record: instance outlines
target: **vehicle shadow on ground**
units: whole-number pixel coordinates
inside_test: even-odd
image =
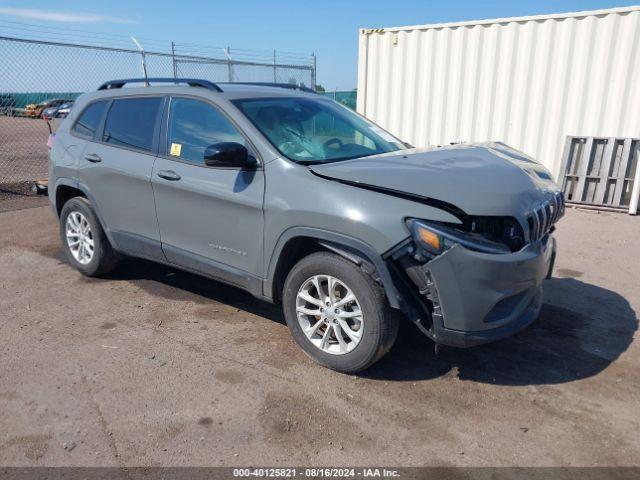
[[[180,300],[189,300],[204,304],[215,302],[233,307],[268,319],[278,323],[285,324],[280,308],[267,302],[259,300],[244,290],[204,277],[164,265],[140,259],[126,259],[116,270],[103,279],[130,281],[153,295],[167,299]]]
[[[635,313],[625,298],[615,292],[571,278],[555,278],[545,282],[545,301],[539,318],[529,327],[513,337],[487,345],[466,349],[444,347],[436,357],[433,342],[406,321],[401,321],[401,329],[395,345],[385,357],[361,375],[366,378],[390,381],[416,381],[433,379],[454,373],[461,379],[503,385],[532,385],[564,383],[594,376],[606,368],[628,348],[638,327],[638,321]],[[285,323],[280,307],[257,299],[243,290],[193,274],[144,260],[128,259],[125,264],[109,275],[109,279],[130,281],[153,295],[168,299],[190,300],[205,304],[218,302],[279,323]]]
[[[638,327],[636,315],[626,299],[612,291],[571,278],[555,278],[544,282],[546,299],[539,318],[529,327],[513,337],[495,343],[468,349],[443,348],[437,357],[434,352],[434,344],[410,325],[405,325],[392,351],[363,375],[369,378],[400,381],[415,381],[435,378],[456,370],[459,379],[503,385],[532,385],[564,383],[593,376],[604,370],[628,348]],[[571,308],[560,306],[571,304]]]

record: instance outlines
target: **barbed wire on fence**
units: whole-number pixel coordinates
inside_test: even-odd
[[[93,90],[105,81],[113,79],[142,77],[141,56],[131,40],[119,35],[98,33],[75,29],[52,28],[0,19],[0,98],[0,192],[28,192],[29,183],[47,176],[47,147],[48,127],[41,118],[47,101],[56,100],[74,101],[81,92]],[[216,82],[263,82],[292,83],[313,88],[316,84],[315,56],[286,52],[215,47],[206,45],[164,41],[137,36],[145,51],[147,73],[149,77],[196,77]]]
[[[33,24],[0,18],[0,35],[28,40],[37,40],[47,42],[57,42],[87,46],[97,46],[105,48],[128,49],[135,49],[130,37],[125,35],[96,32],[81,29],[55,26],[53,27]],[[170,53],[170,45],[175,45],[180,51],[179,53],[189,56],[211,56],[219,58],[224,58],[224,50],[231,48],[208,44],[162,40],[155,38],[136,36],[147,51]],[[287,63],[311,66],[314,60],[314,54],[277,50],[237,48],[233,47],[233,51],[238,60],[250,60],[262,63],[270,63],[274,52]]]

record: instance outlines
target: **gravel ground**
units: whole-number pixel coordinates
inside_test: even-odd
[[[130,261],[107,279],[84,279],[63,260],[52,211],[45,207],[0,213],[0,465],[158,466],[163,465],[281,465],[598,466],[640,465],[640,349],[635,336],[639,309],[640,219],[618,214],[569,210],[556,232],[560,249],[555,278],[546,282],[546,301],[539,321],[510,340],[469,350],[444,349],[436,358],[432,344],[407,324],[391,354],[361,376],[346,376],[316,366],[293,344],[278,308],[258,301],[243,292],[206,279],[142,261]]]
[[[44,205],[48,203],[46,197],[37,196],[32,189],[35,181],[48,178],[48,152],[46,144],[49,132],[46,122],[40,119],[0,116],[0,213],[10,211]]]
[[[4,186],[0,186],[0,213],[47,205],[49,204],[48,197],[39,195],[32,191],[32,184],[30,183],[16,185],[16,184],[8,186],[8,189],[3,189]]]
[[[9,190],[23,182],[47,178],[47,164],[48,152],[46,144],[49,132],[46,122],[40,119],[0,116],[0,190]]]

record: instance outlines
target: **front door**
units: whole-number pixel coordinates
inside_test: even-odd
[[[262,271],[262,253],[264,173],[261,167],[250,171],[234,168],[217,168],[205,166],[204,153],[207,146],[221,142],[238,142],[246,146],[251,154],[255,156],[255,151],[233,122],[214,105],[200,99],[175,97],[169,102],[167,125],[161,152],[154,166],[152,180],[163,251],[169,261],[243,287],[257,288]]]

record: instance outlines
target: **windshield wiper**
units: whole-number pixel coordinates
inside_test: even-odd
[[[328,160],[296,160],[295,162],[299,164],[307,166],[314,165],[329,163],[332,161]]]
[[[379,155],[386,152],[371,152],[373,153],[368,153],[352,156],[335,158],[322,160],[295,160],[295,162],[304,165],[314,165],[332,163],[363,158],[370,157],[370,156]]]

